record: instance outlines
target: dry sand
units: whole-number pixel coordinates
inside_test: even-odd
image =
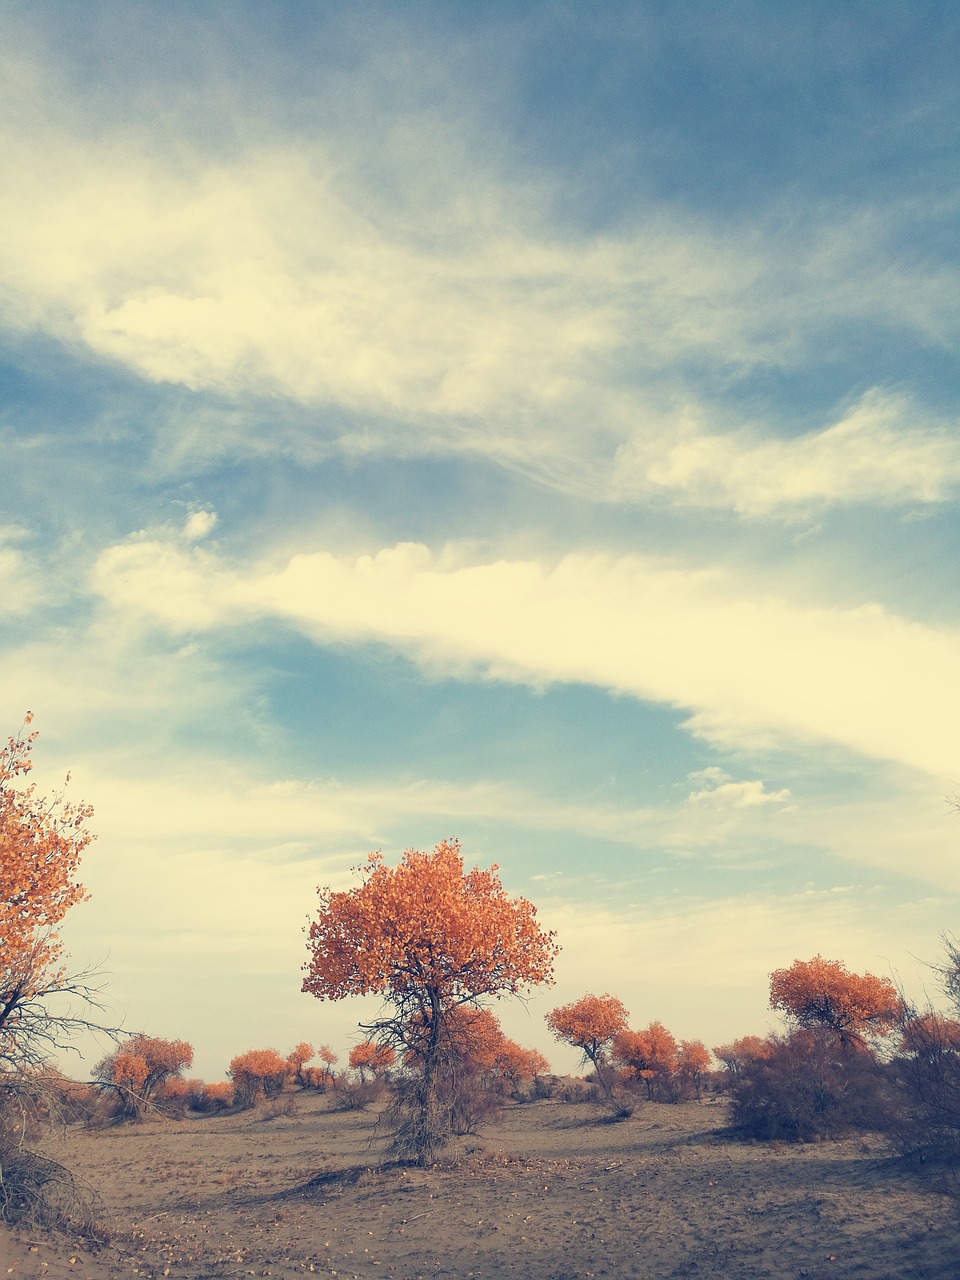
[[[591,1105],[545,1102],[512,1107],[469,1146],[459,1166],[426,1170],[376,1167],[384,1144],[373,1113],[336,1113],[322,1095],[303,1095],[294,1115],[269,1118],[258,1112],[67,1134],[54,1154],[99,1189],[109,1241],[96,1250],[75,1239],[0,1227],[0,1277],[111,1280],[115,1278],[294,1276],[470,1278],[522,1276],[537,1280],[577,1280],[581,1277],[695,1277],[956,1280],[960,1277],[960,1218],[953,1203],[922,1186],[893,1161],[880,1139],[869,1138],[799,1147],[736,1143],[720,1136],[726,1115],[721,1104],[645,1104],[625,1123],[604,1123]]]

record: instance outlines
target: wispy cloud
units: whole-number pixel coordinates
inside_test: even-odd
[[[856,210],[822,215],[784,241],[772,224],[732,229],[652,204],[614,232],[574,237],[551,221],[549,177],[538,186],[503,164],[477,165],[456,135],[435,119],[428,182],[426,155],[405,170],[407,135],[401,127],[376,140],[364,168],[351,154],[342,118],[309,135],[274,126],[240,133],[227,153],[165,137],[135,117],[122,128],[81,111],[43,69],[26,65],[11,69],[0,202],[0,270],[8,296],[7,325],[47,333],[149,379],[231,398],[280,397],[312,410],[293,440],[241,414],[212,439],[185,422],[180,450],[293,449],[296,454],[482,455],[562,488],[629,502],[654,492],[671,501],[766,515],[808,504],[942,502],[955,493],[960,464],[952,437],[903,401],[875,392],[842,420],[798,440],[779,439],[775,422],[747,432],[735,421],[717,430],[697,382],[704,368],[723,383],[759,368],[802,368],[822,346],[824,326],[869,322],[939,346],[954,339],[958,325],[956,277],[898,256],[895,234],[908,209],[867,220]]]
[[[759,432],[717,434],[690,424],[683,429],[677,442],[661,451],[648,440],[622,450],[614,483],[616,489],[649,496],[660,490],[683,504],[731,509],[748,516],[801,513],[831,505],[888,505],[938,503],[952,499],[960,488],[960,441],[955,430],[927,422],[923,411],[902,396],[873,391],[862,399],[836,425],[791,439],[764,439]]]
[[[322,642],[382,642],[410,655],[427,669],[527,683],[583,682],[692,710],[696,731],[728,740],[772,737],[797,742],[827,741],[870,757],[897,761],[942,777],[960,776],[955,730],[960,714],[955,672],[960,655],[960,637],[951,629],[912,622],[873,604],[844,609],[793,604],[778,594],[779,586],[740,581],[726,570],[677,567],[638,556],[566,555],[554,564],[532,560],[468,563],[455,547],[434,556],[424,545],[401,544],[358,559],[343,559],[324,552],[296,555],[280,569],[235,566],[200,548],[188,551],[173,542],[147,539],[116,545],[100,555],[92,586],[118,614],[147,619],[178,634],[277,617]]]

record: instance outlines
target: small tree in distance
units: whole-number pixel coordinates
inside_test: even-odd
[[[373,1077],[382,1076],[395,1062],[397,1055],[389,1044],[379,1044],[374,1041],[367,1039],[354,1046],[348,1057],[349,1068],[358,1072],[362,1081],[365,1081],[368,1073]]]
[[[248,1051],[233,1058],[229,1065],[227,1074],[234,1087],[234,1103],[243,1109],[253,1107],[261,1096],[272,1098],[277,1096],[281,1091],[290,1071],[289,1063],[273,1048]]]
[[[309,928],[309,957],[302,989],[320,999],[339,1000],[351,995],[378,994],[385,1000],[385,1015],[363,1029],[380,1043],[389,1045],[402,1060],[413,1047],[418,1058],[410,1089],[400,1093],[402,1108],[396,1122],[394,1150],[427,1164],[452,1134],[450,1109],[443,1097],[458,1058],[447,1031],[454,1013],[463,1006],[480,1007],[485,1000],[518,994],[552,979],[552,963],[558,951],[551,934],[542,930],[536,920],[536,908],[524,898],[509,899],[496,873],[498,868],[465,870],[458,841],[449,838],[428,854],[409,848],[396,868],[387,868],[380,853],[370,855],[366,866],[358,869],[362,883],[348,892],[320,888],[320,907]]]
[[[646,1028],[640,1031],[623,1030],[614,1037],[611,1048],[612,1058],[628,1072],[635,1081],[643,1080],[648,1100],[662,1096],[675,1068],[678,1051],[676,1039],[661,1022],[655,1020]]]
[[[117,1119],[140,1119],[153,1104],[163,1086],[175,1078],[182,1078],[182,1071],[193,1064],[193,1047],[183,1040],[169,1040],[140,1034],[125,1042],[112,1054],[103,1059],[94,1069],[93,1077],[104,1086],[117,1092]]]
[[[628,1014],[621,1001],[606,993],[600,996],[588,993],[578,1000],[557,1008],[546,1015],[547,1026],[558,1041],[565,1042],[581,1050],[584,1061],[592,1064],[601,1088],[609,1095],[611,1088],[608,1069],[609,1056],[614,1038],[626,1029]]]

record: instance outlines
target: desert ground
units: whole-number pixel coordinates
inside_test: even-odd
[[[581,1277],[696,1277],[956,1280],[960,1275],[960,1216],[956,1206],[902,1169],[879,1137],[802,1146],[739,1143],[723,1137],[724,1104],[642,1104],[628,1121],[608,1123],[594,1105],[545,1101],[511,1106],[477,1138],[466,1139],[458,1164],[427,1169],[377,1166],[387,1141],[374,1112],[337,1112],[326,1095],[298,1096],[292,1115],[265,1110],[94,1130],[70,1129],[50,1150],[99,1192],[105,1240],[97,1246],[74,1236],[0,1227],[0,1277],[94,1280],[111,1278],[296,1277],[492,1278],[515,1275],[540,1280],[577,1280]]]

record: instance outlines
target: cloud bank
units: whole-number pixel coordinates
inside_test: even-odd
[[[691,726],[709,736],[743,744],[779,738],[787,742],[832,743],[866,756],[899,762],[945,779],[960,776],[955,726],[960,722],[960,699],[955,674],[960,657],[960,636],[953,630],[909,621],[873,604],[843,609],[796,605],[722,570],[678,568],[645,557],[567,554],[552,564],[532,559],[463,564],[455,547],[434,555],[422,544],[401,544],[352,560],[321,552],[295,555],[280,569],[235,566],[200,548],[189,551],[174,542],[145,539],[112,546],[99,557],[92,587],[114,610],[182,634],[272,618],[283,620],[320,643],[381,642],[410,656],[427,670],[525,683],[582,682],[692,711]]]

